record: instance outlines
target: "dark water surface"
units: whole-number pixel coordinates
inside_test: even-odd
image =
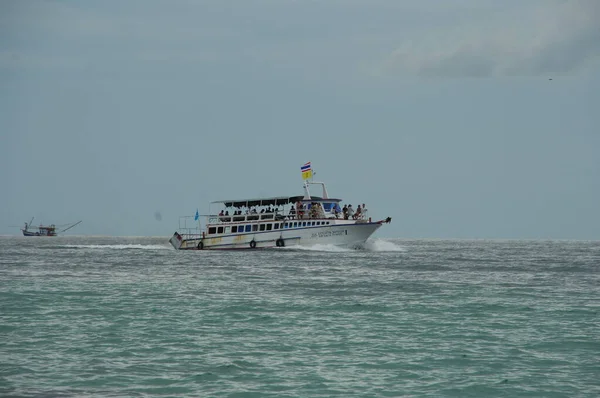
[[[1,237],[0,242],[0,396],[104,396],[301,397],[359,396],[370,397],[600,397],[600,242],[571,241],[492,241],[374,240],[363,250],[344,250],[326,246],[306,250],[290,248],[239,252],[176,252],[167,245],[167,238],[60,237],[56,238]]]

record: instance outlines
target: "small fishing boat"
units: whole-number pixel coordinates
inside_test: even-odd
[[[310,162],[301,167],[304,184],[304,195],[216,201],[209,204],[209,213],[201,216],[197,210],[193,220],[198,224],[188,228],[187,223],[191,217],[180,217],[179,230],[170,238],[170,242],[176,250],[235,249],[249,249],[291,246],[311,246],[317,244],[329,244],[350,247],[362,244],[378,229],[384,224],[391,222],[391,216],[374,222],[369,216],[365,207],[358,206],[356,210],[343,211],[340,207],[341,199],[329,197],[325,183],[312,181],[312,171]],[[322,189],[322,196],[313,196],[308,188],[312,185],[319,185]],[[215,205],[220,208],[220,212],[211,210]],[[200,217],[206,219],[202,228]]]
[[[47,225],[32,226],[33,218],[29,222],[25,222],[25,226],[21,230],[24,236],[57,236],[58,233],[62,233],[74,227],[83,221],[79,221],[75,223],[56,226],[55,224]],[[63,228],[65,229],[59,230],[57,233],[57,229]]]

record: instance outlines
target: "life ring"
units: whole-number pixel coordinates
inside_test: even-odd
[[[197,246],[198,251],[199,250],[203,250],[204,246],[202,241],[200,241]]]
[[[276,246],[279,247],[285,247],[285,243],[283,239],[281,238],[280,238],[276,240]]]
[[[249,244],[252,249],[256,248],[256,243],[253,239]]]

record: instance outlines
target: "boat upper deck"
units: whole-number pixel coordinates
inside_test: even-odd
[[[211,202],[211,204],[223,204],[225,207],[246,208],[261,206],[282,206],[299,202],[307,203],[316,202],[326,202],[337,203],[341,202],[341,199],[316,197],[314,196],[310,197],[300,196],[284,196],[280,197],[260,198],[234,200],[220,200]]]

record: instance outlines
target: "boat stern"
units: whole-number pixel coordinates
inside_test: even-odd
[[[175,232],[169,241],[173,247],[177,250],[179,250],[182,244],[183,238],[178,232]]]

